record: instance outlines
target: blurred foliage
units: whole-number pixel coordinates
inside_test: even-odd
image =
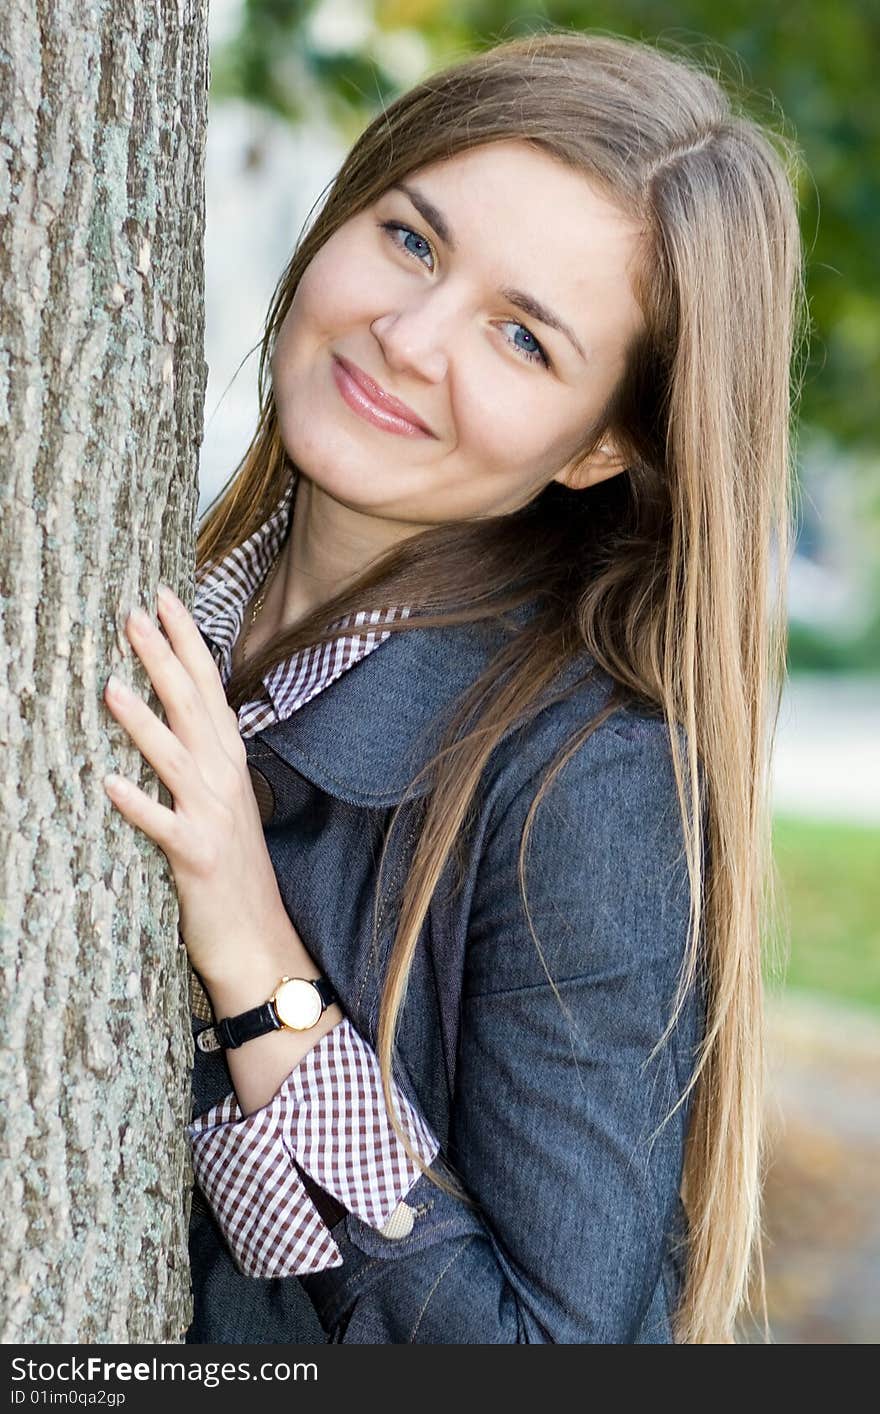
[[[373,9],[368,0],[353,0],[352,15],[361,15],[370,24],[342,24],[342,33],[337,40],[333,28],[321,23],[322,0],[242,0],[240,26],[234,36],[211,50],[211,97],[241,97],[265,107],[294,122],[302,121],[324,110],[351,141],[369,120],[399,90],[399,84],[363,43],[365,28],[373,28]]]
[[[801,411],[804,422],[823,427],[848,446],[877,446],[877,388],[880,383],[880,283],[876,278],[876,253],[880,245],[880,188],[877,177],[880,106],[876,99],[876,67],[880,46],[880,9],[875,0],[845,0],[838,5],[755,4],[753,0],[614,0],[551,0],[523,11],[509,0],[461,0],[450,5],[430,0],[243,0],[239,33],[212,52],[212,96],[238,95],[267,106],[293,121],[323,110],[350,143],[381,106],[425,73],[505,38],[554,26],[605,31],[685,47],[741,91],[750,112],[779,126],[800,145],[806,164],[800,183],[803,233],[808,260],[808,292],[813,323],[811,355],[805,373]]]
[[[779,900],[788,917],[783,931],[790,937],[790,955],[784,985],[880,1008],[880,830],[877,826],[809,820],[776,814],[773,825],[773,843],[780,887]],[[777,988],[778,978],[767,978]]]
[[[858,633],[847,636],[820,626],[807,625],[800,622],[790,622],[788,627],[787,662],[789,671],[842,673],[840,672],[875,673],[880,663],[880,610],[875,610],[874,616],[866,628]]]

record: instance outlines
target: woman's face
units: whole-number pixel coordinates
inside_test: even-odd
[[[643,323],[628,277],[638,232],[579,175],[523,142],[505,142],[479,148],[422,168],[405,181],[410,194],[394,188],[335,232],[310,263],[279,331],[270,366],[282,442],[296,466],[330,497],[369,515],[422,525],[508,513],[528,503],[553,478],[579,488],[623,469],[621,460],[599,454],[580,470],[571,464],[586,432],[621,376],[626,345]],[[359,396],[339,373],[339,357],[403,403],[430,429],[430,435],[408,435],[368,420],[351,405]],[[527,296],[544,308],[523,308],[518,301]],[[550,326],[554,317],[572,333]]]

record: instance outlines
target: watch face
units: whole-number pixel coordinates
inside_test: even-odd
[[[322,1015],[323,1007],[320,995],[309,980],[298,978],[294,978],[281,983],[275,995],[275,1007],[282,1024],[294,1030],[306,1030],[315,1025]]]

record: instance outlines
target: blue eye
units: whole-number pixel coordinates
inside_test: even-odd
[[[377,223],[380,229],[384,231],[395,247],[404,251],[418,261],[424,263],[421,258],[424,253],[432,254],[432,249],[427,239],[403,224],[391,221]],[[508,344],[527,361],[549,367],[549,361],[542,347],[533,334],[522,324],[515,321],[502,321],[522,331],[534,345],[534,349],[527,349],[509,339]],[[410,236],[424,247],[424,252],[415,252],[405,242]],[[399,232],[405,236],[402,244],[398,239]]]
[[[398,223],[388,221],[380,223],[380,228],[386,232],[394,245],[399,249],[405,249],[407,254],[413,255],[418,260],[421,256],[404,244],[402,247],[396,237],[399,232],[405,233],[406,237],[413,236],[430,254],[431,250],[429,242],[414,231]]]
[[[512,344],[514,348],[530,361],[536,361],[543,362],[546,366],[548,361],[541,346],[528,329],[523,325],[514,321],[504,321],[516,329],[521,329],[534,346],[534,350],[525,349],[518,345]]]

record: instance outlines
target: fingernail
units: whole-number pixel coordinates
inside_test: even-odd
[[[148,629],[152,627],[152,622],[149,616],[144,609],[140,607],[136,607],[131,612],[130,616],[131,620],[136,627],[140,629]]]
[[[173,592],[170,587],[163,582],[160,582],[157,589],[157,596],[159,600],[165,608],[173,612],[177,610],[180,605],[179,599]]]
[[[133,695],[126,685],[117,677],[115,673],[111,673],[107,680],[106,686],[111,695],[122,701],[130,699]]]

